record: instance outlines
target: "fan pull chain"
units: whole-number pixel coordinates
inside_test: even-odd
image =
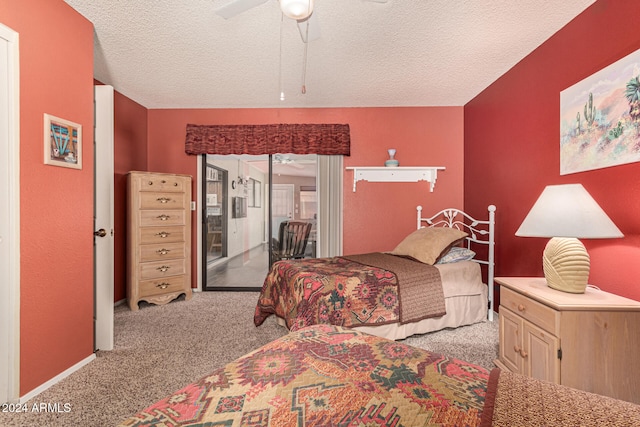
[[[285,100],[285,96],[283,88],[282,65],[282,53],[283,30],[284,14],[281,14],[280,33],[279,59],[279,81],[280,97],[280,101],[284,101]]]
[[[307,18],[306,25],[306,34],[305,38],[306,42],[304,44],[303,62],[302,71],[302,83],[301,92],[302,94],[306,94],[306,77],[307,59],[307,55],[309,40],[308,33],[309,35],[309,22]]]

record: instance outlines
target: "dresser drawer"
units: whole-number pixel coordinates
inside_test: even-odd
[[[141,280],[145,280],[150,279],[182,275],[186,272],[186,259],[176,259],[174,260],[168,260],[148,262],[139,264],[139,276]]]
[[[525,319],[537,326],[556,336],[560,335],[559,334],[558,326],[560,313],[554,309],[530,299],[523,295],[515,292],[505,287],[501,287],[500,304]]]
[[[139,297],[145,297],[183,291],[185,290],[186,282],[185,284],[186,277],[185,275],[168,278],[140,281],[139,284]]]
[[[183,226],[167,226],[165,227],[143,227],[139,228],[140,238],[140,244],[158,244],[178,242],[186,242],[186,228]]]
[[[147,192],[145,191],[158,192],[185,192],[185,185],[189,180],[179,176],[156,175],[152,174],[146,174],[138,177],[140,191]]]
[[[163,210],[168,209],[186,209],[188,205],[185,193],[171,193],[149,192],[140,193],[139,202],[139,209],[159,209]]]
[[[144,227],[147,226],[180,225],[185,225],[185,210],[139,210],[140,220],[140,226]]]
[[[147,245],[140,245],[140,262],[158,261],[166,259],[186,258],[187,253],[185,242],[180,242],[178,243],[157,244]]]

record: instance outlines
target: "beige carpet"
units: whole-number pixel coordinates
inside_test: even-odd
[[[97,353],[96,360],[27,402],[26,406],[31,409],[34,404],[57,404],[62,408],[69,407],[69,412],[0,414],[0,426],[112,426],[147,406],[246,353],[263,345],[285,334],[287,330],[277,325],[273,316],[257,329],[253,324],[253,315],[258,293],[251,292],[197,292],[189,302],[179,300],[161,307],[142,303],[139,311],[131,312],[126,305],[115,307],[115,346],[113,351]],[[407,343],[432,351],[443,353],[491,368],[493,359],[497,356],[498,324],[486,322],[467,327],[409,338]]]

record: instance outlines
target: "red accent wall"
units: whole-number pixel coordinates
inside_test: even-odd
[[[599,0],[559,31],[471,101],[464,107],[465,207],[476,214],[489,202],[497,205],[496,271],[498,276],[543,276],[541,255],[547,239],[515,237],[514,233],[546,185],[581,182],[626,236],[622,239],[598,240],[583,240],[591,256],[590,282],[605,290],[640,301],[640,163],[559,176],[560,92],[605,67],[640,48],[640,33],[637,22],[640,12],[640,2]]]
[[[415,228],[415,207],[420,204],[429,213],[448,207],[463,207],[463,107],[427,107],[422,108],[338,108],[316,109],[220,109],[148,110],[148,170],[196,175],[198,157],[185,155],[184,148],[186,124],[349,123],[351,131],[351,157],[345,157],[345,166],[382,166],[388,157],[387,148],[397,148],[396,157],[403,166],[443,166],[448,168],[439,175],[435,191],[431,194],[427,183],[370,183],[362,181],[358,183],[357,192],[353,193],[353,172],[344,171],[344,253],[351,253],[390,250]],[[194,228],[192,254],[196,252]],[[195,259],[191,271],[196,272]],[[193,286],[197,286],[194,273]]]
[[[93,351],[93,82],[93,25],[61,0],[44,2],[39,0],[0,0],[0,21],[19,33],[20,63],[20,363],[20,395],[25,394],[91,355]],[[82,170],[43,165],[43,116],[44,112],[81,124],[83,136]]]

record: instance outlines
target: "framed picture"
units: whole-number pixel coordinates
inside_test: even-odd
[[[560,175],[570,174],[640,161],[640,49],[566,89],[560,93]]]
[[[82,125],[44,113],[44,163],[50,165],[72,168],[77,169],[82,169]]]
[[[252,178],[249,178],[249,207],[254,207],[258,208],[261,207],[261,182],[256,180]]]

